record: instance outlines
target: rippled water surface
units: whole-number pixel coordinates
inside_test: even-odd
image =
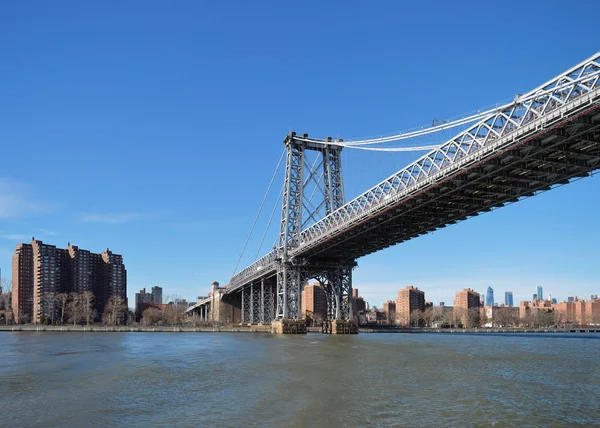
[[[257,334],[199,333],[7,333],[0,333],[0,426],[225,426],[583,426],[600,425],[600,335],[520,335],[364,334],[356,336],[330,336],[315,334],[300,336],[281,336]]]

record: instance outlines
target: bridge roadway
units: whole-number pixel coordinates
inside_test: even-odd
[[[600,167],[600,92],[598,58],[597,53],[593,72],[576,80],[564,78],[546,84],[550,89],[538,88],[483,121],[343,206],[315,224],[302,231],[299,245],[289,252],[294,263],[312,265],[334,261],[355,259],[516,201],[591,174]],[[279,253],[275,249],[233,277],[226,292],[231,293],[255,281],[276,276]]]

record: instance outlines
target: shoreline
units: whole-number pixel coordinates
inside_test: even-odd
[[[129,333],[133,332],[150,333],[157,332],[180,333],[271,333],[270,325],[240,326],[190,327],[167,326],[145,327],[138,327],[118,326],[113,327],[101,326],[53,326],[13,325],[11,326],[0,326],[0,332],[76,332],[81,333],[106,332]],[[368,328],[359,328],[359,333],[372,334],[383,333],[406,334],[519,334],[556,334],[575,333],[600,334],[600,328],[541,329],[498,329],[494,328],[486,329],[408,329]],[[307,333],[321,333],[321,327],[307,327]]]

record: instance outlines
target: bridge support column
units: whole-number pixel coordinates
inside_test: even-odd
[[[265,297],[264,282],[264,278],[261,278],[260,291],[260,323],[265,323]]]
[[[251,322],[252,302],[250,297],[251,289],[251,285],[249,290],[245,287],[241,289],[241,324],[245,324]]]
[[[264,286],[263,303],[264,314],[263,323],[270,323],[274,319],[275,301],[274,303],[275,291],[273,288],[272,284],[268,284]]]
[[[332,305],[328,309],[329,314],[332,319],[341,320],[353,320],[352,305],[352,268],[346,267],[330,269],[325,275],[327,283],[326,286],[328,305]]]
[[[252,282],[250,285],[250,294],[249,298],[250,302],[249,313],[249,321],[250,325],[255,323],[254,314],[254,285]]]
[[[258,284],[253,284],[251,287],[251,323],[256,324],[262,322],[261,313],[261,290]]]
[[[301,270],[293,266],[289,266],[288,263],[282,263],[277,272],[277,304],[276,319],[280,319],[289,320],[287,319],[297,320],[301,319]]]

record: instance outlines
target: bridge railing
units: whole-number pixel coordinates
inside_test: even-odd
[[[266,269],[270,268],[275,263],[278,253],[277,249],[273,249],[273,250],[244,269],[237,274],[233,276],[228,287],[228,290],[232,290],[247,282],[248,279],[260,274]]]
[[[517,131],[529,132],[532,126],[537,127],[564,114],[567,105],[577,100],[587,99],[596,92],[600,85],[600,52],[594,56],[528,93],[516,98],[514,102],[501,107],[497,111],[461,133],[437,149],[432,151],[306,229],[301,233],[300,246],[293,252],[298,253],[307,247],[326,239],[358,219],[363,219],[374,211],[387,206],[416,189],[433,182],[441,176],[445,176],[460,167],[478,151],[510,140],[511,135],[516,136]],[[521,138],[525,132],[519,132]]]

